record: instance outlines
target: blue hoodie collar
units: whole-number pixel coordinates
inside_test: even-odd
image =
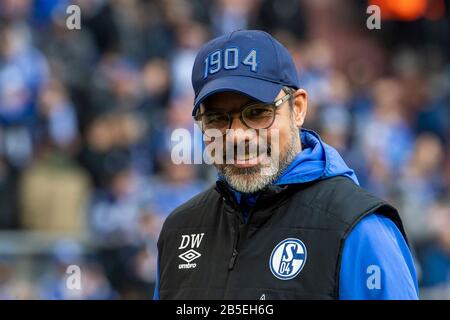
[[[351,179],[354,183],[360,185],[356,176],[353,170],[348,167],[336,149],[328,145],[321,140],[318,134],[311,130],[301,129],[300,137],[302,144],[302,150],[294,159],[291,164],[287,167],[279,178],[274,184],[279,185],[296,184],[303,183],[330,178],[336,176],[345,176]]]

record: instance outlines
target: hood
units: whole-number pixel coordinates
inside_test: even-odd
[[[305,129],[301,129],[300,135],[302,144],[302,150],[285,170],[284,172],[274,184],[279,185],[296,184],[310,182],[316,180],[320,180],[338,176],[345,176],[349,178],[355,183],[359,185],[356,175],[353,170],[348,167],[336,149],[328,145],[321,140],[318,134],[313,131]]]

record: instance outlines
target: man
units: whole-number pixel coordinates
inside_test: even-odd
[[[165,221],[158,243],[158,274],[155,299],[418,299],[418,290],[414,265],[400,218],[395,208],[360,188],[355,174],[345,163],[336,150],[324,143],[316,133],[302,128],[307,111],[307,93],[299,87],[296,69],[287,49],[265,32],[241,30],[212,40],[203,46],[197,56],[193,69],[192,79],[195,95],[193,115],[206,136],[225,139],[224,157],[239,148],[238,143],[245,141],[245,153],[232,156],[233,163],[216,161],[215,165],[219,174],[216,186],[198,195],[175,210]],[[267,146],[262,146],[260,136],[266,129]],[[248,150],[256,144],[260,147],[256,153]],[[211,144],[214,139],[206,139],[206,145]],[[248,129],[255,129],[250,134],[244,135]]]

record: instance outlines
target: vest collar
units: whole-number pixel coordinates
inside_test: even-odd
[[[276,205],[281,199],[285,198],[286,190],[291,189],[291,185],[269,185],[264,188],[258,192],[258,200],[255,206],[252,210],[258,208],[265,208],[269,209]],[[233,190],[232,192],[225,181],[217,180],[215,188],[225,202],[225,205],[231,206],[236,214],[238,214],[239,218],[243,221],[241,209],[240,205],[237,202]],[[254,224],[258,225],[266,221],[268,217],[272,214],[271,210],[258,210],[258,215],[256,216],[250,217],[250,224],[254,225]],[[263,213],[263,211],[267,211],[267,215]]]

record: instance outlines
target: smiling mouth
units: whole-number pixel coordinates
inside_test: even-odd
[[[262,160],[262,159],[268,154],[264,153],[258,155],[257,153],[252,153],[254,154],[247,154],[243,157],[236,157],[235,156],[233,165],[236,167],[240,168],[244,168],[251,167],[261,164]]]
[[[250,161],[257,158],[263,154],[258,155],[258,153],[247,153],[243,156],[235,156],[234,159],[236,161]]]
[[[262,160],[267,157],[271,155],[271,149],[269,145],[266,150],[260,150],[260,152],[253,152],[249,153],[248,150],[243,154],[236,154],[236,152],[234,152],[234,156],[227,159],[226,152],[224,152],[224,163],[229,164],[231,164],[237,167],[251,167],[256,165],[261,164]]]

